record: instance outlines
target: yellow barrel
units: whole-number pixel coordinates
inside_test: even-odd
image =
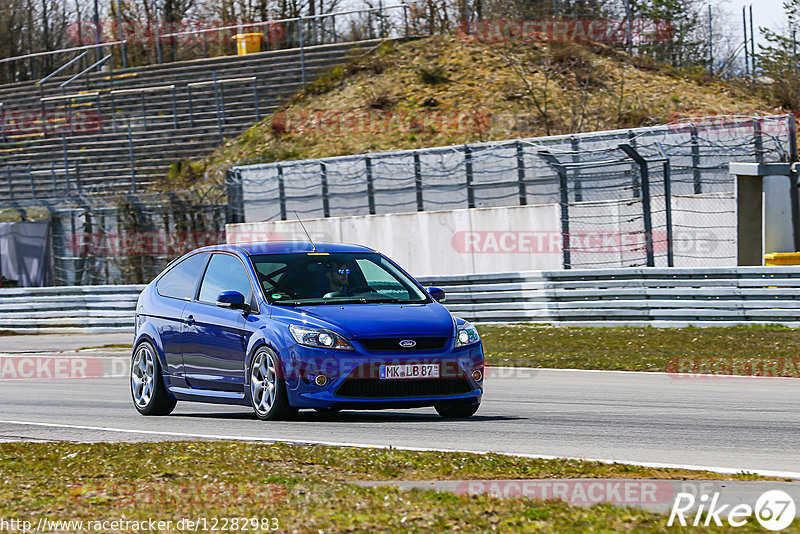
[[[794,252],[792,253],[769,253],[764,255],[765,266],[800,265],[800,252]]]
[[[235,34],[234,37],[237,42],[237,51],[238,55],[246,55],[261,52],[261,46],[263,33],[246,33],[242,34]]]

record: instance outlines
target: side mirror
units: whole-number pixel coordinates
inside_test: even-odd
[[[434,299],[439,302],[444,302],[446,297],[444,292],[441,288],[435,287],[428,287],[427,290],[430,296]]]
[[[245,310],[249,309],[249,305],[245,303],[244,295],[236,291],[223,291],[217,296],[216,306],[224,308]]]

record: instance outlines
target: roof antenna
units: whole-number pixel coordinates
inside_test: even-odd
[[[314,243],[306,229],[302,221],[299,216],[295,210],[293,210],[294,213],[300,224],[307,236],[309,241],[312,245],[313,252],[316,252],[316,247]]]

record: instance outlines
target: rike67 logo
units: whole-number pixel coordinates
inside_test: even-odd
[[[707,527],[713,525],[722,527],[725,520],[731,527],[740,527],[746,525],[753,515],[762,528],[772,531],[779,531],[788,527],[796,517],[796,506],[792,497],[782,490],[768,490],[760,496],[753,507],[745,503],[741,503],[734,506],[720,503],[720,493],[716,492],[712,495],[705,493],[698,497],[691,493],[677,493],[668,521],[668,526],[679,525],[684,527],[688,524]],[[695,508],[694,519],[690,524],[687,518]]]

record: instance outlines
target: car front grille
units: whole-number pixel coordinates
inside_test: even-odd
[[[419,397],[430,397],[455,395],[469,393],[473,388],[456,362],[441,362],[440,378],[416,379],[382,380],[378,378],[380,364],[363,364],[350,373],[336,391],[335,395],[339,397],[381,399]],[[402,362],[406,363],[437,363],[435,362]]]
[[[447,344],[448,338],[444,337],[411,337],[376,338],[359,340],[367,350],[374,352],[408,352],[428,350],[439,350],[444,348]],[[404,347],[400,345],[400,341],[406,341],[408,340],[415,341],[414,347]]]

